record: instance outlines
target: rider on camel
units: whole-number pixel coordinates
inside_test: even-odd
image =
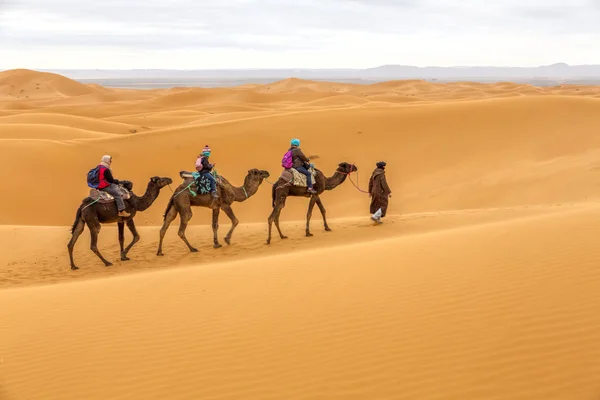
[[[292,153],[293,164],[292,168],[296,169],[299,172],[306,176],[307,180],[308,192],[312,194],[316,194],[317,193],[313,188],[312,176],[308,169],[310,168],[310,158],[305,156],[300,147],[300,139],[291,139],[291,146],[290,150]]]
[[[113,196],[117,205],[119,217],[128,217],[131,215],[124,209],[126,208],[118,185],[121,182],[113,177],[111,170],[112,156],[108,155],[104,155],[99,166],[99,175],[98,173],[99,183],[97,189],[108,193]]]
[[[211,194],[213,198],[217,199],[218,197],[216,186],[216,181],[214,177],[211,172],[214,167],[214,164],[210,164],[209,159],[211,152],[210,146],[206,145],[196,161],[196,170],[200,173],[202,177],[209,180],[211,189]]]

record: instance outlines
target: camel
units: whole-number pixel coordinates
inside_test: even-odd
[[[210,194],[203,194],[197,193],[195,197],[189,189],[196,186],[189,172],[181,171],[180,176],[185,180],[176,190],[170,200],[165,211],[163,227],[161,229],[157,256],[163,256],[162,247],[163,239],[169,226],[176,217],[180,214],[180,224],[178,235],[192,252],[199,251],[190,245],[185,235],[186,228],[193,214],[190,206],[212,208],[213,248],[221,248],[218,239],[218,221],[220,210],[224,211],[231,221],[232,225],[224,240],[230,246],[233,232],[239,222],[233,212],[231,206],[233,202],[243,202],[254,195],[264,180],[271,175],[265,170],[250,169],[242,187],[235,187],[220,175],[217,180],[217,187],[218,199],[214,199]]]
[[[285,206],[285,201],[288,196],[304,197],[310,197],[307,215],[306,228],[306,237],[314,236],[310,232],[310,221],[315,203],[319,208],[323,218],[325,231],[331,231],[326,220],[326,211],[319,196],[326,190],[333,190],[345,181],[349,174],[358,170],[354,164],[343,162],[339,164],[337,169],[333,176],[326,178],[322,172],[316,169],[316,178],[313,187],[318,193],[312,195],[307,191],[307,187],[290,185],[286,180],[281,177],[273,186],[272,193],[272,204],[273,210],[268,219],[268,235],[267,244],[271,244],[271,236],[272,224],[274,222],[281,239],[288,239],[283,235],[279,225],[279,218],[282,210]]]
[[[162,188],[172,183],[172,179],[167,177],[154,177],[150,178],[145,194],[139,197],[130,191],[131,197],[125,201],[126,209],[130,216],[123,218],[118,216],[118,210],[115,202],[96,201],[90,197],[85,198],[77,211],[75,221],[71,229],[72,237],[68,245],[71,268],[73,270],[80,269],[74,264],[73,255],[73,251],[76,241],[84,230],[86,223],[90,230],[91,240],[91,249],[102,261],[106,267],[113,265],[103,257],[98,250],[97,245],[98,236],[101,228],[101,224],[105,224],[117,222],[120,248],[121,260],[126,261],[130,260],[127,255],[133,245],[139,241],[140,237],[136,229],[133,219],[138,211],[144,211],[150,207],[158,196]],[[133,240],[124,250],[124,227],[125,223],[133,235]]]

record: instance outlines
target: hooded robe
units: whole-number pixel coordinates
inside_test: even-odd
[[[385,217],[388,205],[388,198],[391,193],[391,191],[387,183],[384,169],[380,168],[376,168],[373,172],[369,182],[369,192],[371,196],[370,213],[373,214],[381,208],[382,213],[382,217]]]

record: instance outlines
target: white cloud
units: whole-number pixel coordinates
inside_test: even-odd
[[[436,65],[514,65],[531,66],[562,61],[573,64],[600,63],[600,52],[595,51],[600,34],[600,2],[596,0],[502,0],[311,0],[282,1],[278,0],[56,0],[0,0],[0,68],[187,68],[308,67],[367,67],[385,64]]]

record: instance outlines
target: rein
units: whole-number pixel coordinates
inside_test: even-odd
[[[347,175],[349,180],[352,184],[358,191],[362,193],[369,194],[369,192],[361,189],[358,185],[358,184],[353,181],[351,176],[352,170],[355,166],[354,162],[351,166],[350,172],[347,173],[343,172],[341,173]],[[358,169],[356,174],[357,176],[357,183],[359,179]]]
[[[192,180],[192,182],[186,187],[180,191],[176,193],[172,196],[174,198],[178,196],[180,194],[187,190],[189,190],[190,194],[194,197],[198,194],[192,190],[191,187],[194,183],[194,180]]]

